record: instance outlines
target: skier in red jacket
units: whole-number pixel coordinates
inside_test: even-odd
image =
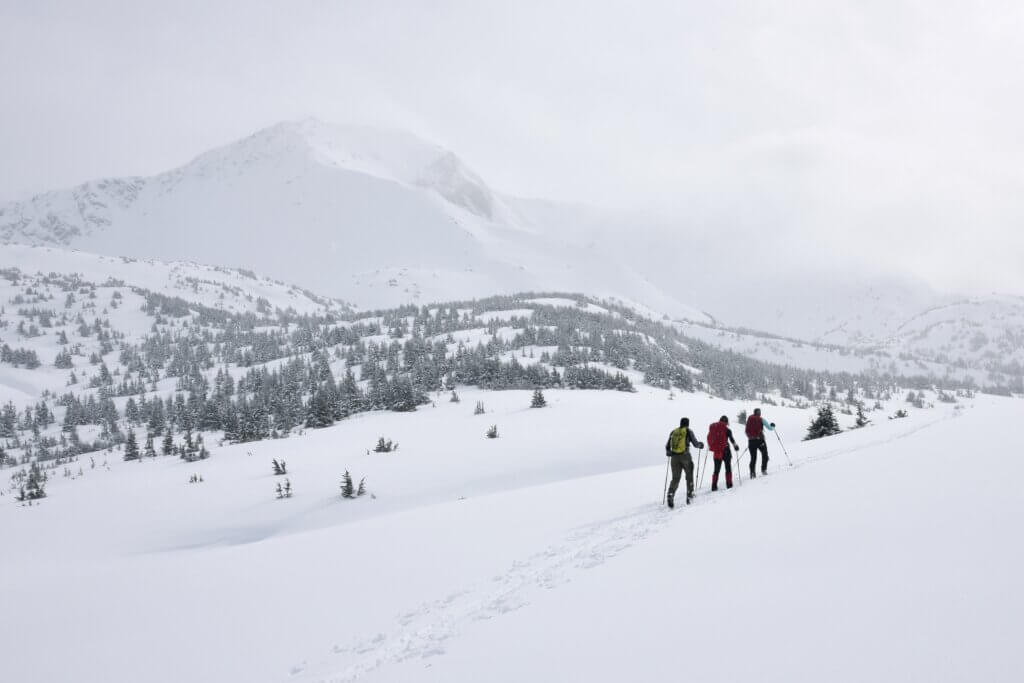
[[[730,442],[733,449],[739,450],[732,433],[728,426],[729,421],[727,416],[722,416],[719,421],[710,426],[707,442],[714,458],[714,470],[711,491],[717,491],[718,487],[719,476],[723,463],[725,467],[725,479],[727,488],[732,488],[733,482],[731,463],[732,459],[732,451],[730,447]]]
[[[774,431],[775,423],[770,423],[761,416],[761,409],[757,408],[748,418],[745,427],[750,455],[750,478],[756,478],[757,455],[760,450],[762,457],[761,474],[767,474],[768,454],[764,431]]]

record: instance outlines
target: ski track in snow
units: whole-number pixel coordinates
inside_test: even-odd
[[[444,654],[446,642],[474,623],[495,618],[526,606],[535,592],[555,588],[570,581],[573,572],[597,567],[659,529],[671,518],[666,508],[649,503],[623,515],[575,528],[561,541],[523,560],[515,561],[507,571],[476,589],[452,593],[444,598],[427,602],[397,618],[397,628],[390,634],[380,633],[358,641],[347,647],[334,647],[333,654],[353,656],[354,660],[338,673],[310,678],[325,683],[353,681],[385,665],[418,658],[424,659]],[[304,664],[292,668],[292,676],[307,669]],[[329,661],[323,661],[318,668],[332,668]]]
[[[356,641],[347,647],[335,646],[330,656],[313,667],[304,662],[290,668],[288,679],[293,680],[298,676],[320,683],[342,683],[354,681],[389,664],[444,655],[446,643],[476,622],[492,619],[525,607],[536,592],[556,588],[571,581],[574,573],[599,566],[662,528],[673,519],[673,513],[660,504],[647,504],[621,515],[575,528],[561,541],[523,560],[515,561],[505,573],[474,589],[454,592],[443,598],[422,603],[417,608],[397,616],[395,630],[389,634],[379,633]],[[909,437],[938,423],[961,415],[962,411],[951,411],[939,417],[892,436],[852,447],[836,449],[802,459],[791,466],[784,462],[776,465],[783,471],[821,462]],[[724,502],[724,498],[707,498],[698,494],[691,506]],[[352,661],[342,665],[330,660],[339,656],[348,656]],[[336,672],[314,674],[314,670]],[[780,451],[774,457],[786,458]]]

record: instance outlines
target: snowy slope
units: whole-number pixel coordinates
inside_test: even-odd
[[[257,311],[257,299],[265,299],[270,309],[292,309],[301,314],[323,314],[328,311],[348,312],[354,309],[343,301],[322,296],[286,283],[257,275],[250,270],[221,267],[188,262],[169,262],[156,259],[139,259],[109,256],[67,249],[8,244],[0,246],[0,269],[29,276],[55,273],[77,277],[84,281],[96,283],[123,281],[128,285],[171,296],[178,296],[203,305],[240,313]]]
[[[348,313],[352,310],[347,304],[246,271],[188,263],[105,256],[50,247],[0,245],[0,300],[5,308],[0,318],[0,343],[36,352],[42,366],[32,369],[0,362],[0,403],[12,400],[19,406],[38,400],[43,392],[59,393],[67,389],[68,370],[54,367],[54,358],[61,351],[75,346],[76,370],[83,380],[90,366],[82,360],[95,353],[104,354],[98,337],[76,335],[74,321],[70,325],[43,323],[38,310],[68,321],[104,319],[122,343],[138,343],[151,332],[156,318],[143,312],[146,291],[156,293],[235,314],[271,313],[277,310],[316,315]],[[117,370],[116,354],[107,351],[108,361]],[[55,332],[64,331],[71,343],[62,343]]]
[[[897,329],[889,346],[904,352],[914,352],[942,362],[960,361],[968,365],[1001,367],[1009,372],[1024,373],[1024,297],[993,294],[990,298],[962,300],[928,309],[903,322]]]
[[[577,250],[560,238],[543,234],[451,152],[401,131],[330,125],[310,120],[279,124],[222,148],[210,151],[182,167],[153,177],[101,180],[0,207],[0,240],[33,244],[68,245],[104,254],[194,261],[249,268],[333,296],[343,297],[368,308],[533,290],[584,291],[594,296],[622,296],[677,316],[688,317],[692,311],[601,251]]]
[[[996,444],[968,443],[1018,414],[1018,402],[985,397],[966,407],[915,411],[910,416],[804,445],[796,440],[808,418],[806,411],[771,409],[796,467],[790,469],[774,441],[770,475],[712,495],[705,482],[695,506],[670,513],[660,506],[664,435],[684,412],[700,424],[750,406],[687,395],[671,402],[657,389],[639,393],[550,392],[548,409],[529,410],[527,392],[464,392],[462,404],[441,403],[411,415],[371,414],[298,438],[219,448],[210,460],[188,464],[170,458],[127,464],[113,458],[71,478],[54,479],[48,498],[32,508],[0,503],[0,539],[9,550],[0,600],[16,618],[0,621],[0,641],[19,655],[4,660],[5,679],[40,681],[308,681],[653,680],[682,665],[697,680],[848,680],[1015,681],[1022,673],[1009,645],[1021,636],[1016,578],[1024,568],[1020,545],[1006,542],[1005,522],[1024,513],[1014,487],[993,485],[987,467],[962,467],[964,448],[994,449]],[[274,500],[270,458],[286,458],[295,498]],[[345,469],[366,480],[373,497],[341,501],[337,482]],[[369,456],[364,452],[381,433],[401,442],[398,453]],[[471,404],[480,397],[489,405],[487,415],[472,416]],[[486,441],[483,430],[497,423],[502,437]],[[203,483],[186,483],[193,471],[203,475]],[[1012,458],[1006,476],[1020,476]]]

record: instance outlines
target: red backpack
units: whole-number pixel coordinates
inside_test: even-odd
[[[728,439],[727,434],[728,428],[726,424],[720,421],[710,424],[707,440],[708,448],[714,453],[723,453],[728,445]]]
[[[763,427],[762,418],[757,415],[750,415],[747,419],[745,429],[748,439],[756,439],[761,438],[763,431]]]

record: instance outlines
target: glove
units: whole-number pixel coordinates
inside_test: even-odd
[[[699,450],[700,449],[704,449],[705,448],[705,444],[702,442],[701,441],[698,445]]]
[[[772,428],[776,428],[774,427],[776,426],[774,422],[770,423],[770,425]]]

